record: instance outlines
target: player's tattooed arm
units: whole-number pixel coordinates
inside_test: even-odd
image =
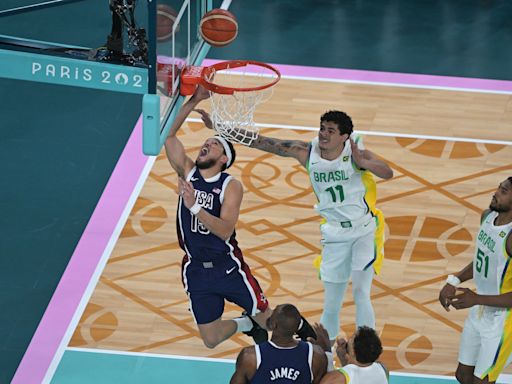
[[[262,136],[260,135],[250,146],[250,147],[285,157],[292,157],[298,160],[304,167],[306,164],[309,152],[309,143],[297,140],[283,140]]]

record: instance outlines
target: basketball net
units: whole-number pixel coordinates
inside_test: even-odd
[[[267,64],[253,61],[239,61],[220,62],[209,67],[189,67],[182,77],[182,94],[192,94],[196,84],[201,84],[210,91],[211,111],[211,119],[213,123],[213,128],[223,137],[230,141],[249,146],[258,138],[259,130],[254,121],[254,113],[257,105],[268,100],[273,95],[273,86],[280,80],[280,74],[278,70]],[[186,84],[192,84],[191,88]]]

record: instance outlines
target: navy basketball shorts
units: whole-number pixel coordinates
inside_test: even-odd
[[[244,261],[237,258],[236,260],[228,258],[228,260],[207,262],[192,261],[185,255],[182,265],[182,273],[183,283],[189,297],[190,309],[197,324],[206,324],[221,318],[224,311],[224,304],[226,300],[239,306],[250,315],[254,315],[259,312],[263,312],[268,308],[268,303],[257,280],[252,274],[249,267]]]

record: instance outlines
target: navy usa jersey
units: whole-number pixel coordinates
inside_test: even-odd
[[[196,216],[192,215],[188,208],[183,204],[183,200],[180,196],[178,205],[177,226],[177,231],[179,239],[180,247],[186,252],[193,264],[195,261],[206,262],[223,261],[226,257],[230,258],[233,252],[237,253],[238,249],[235,231],[227,242],[209,231],[199,220]],[[205,180],[201,175],[198,169],[194,167],[187,177],[187,181],[191,182],[195,190],[197,203],[205,210],[216,217],[220,217],[222,204],[226,187],[233,178],[229,174],[222,172],[211,178]]]
[[[257,365],[257,370],[250,384],[266,384],[270,383],[283,384],[311,384],[313,380],[312,368],[313,348],[310,342],[299,341],[298,345],[290,348],[280,347],[275,344],[271,341],[268,341],[255,346]]]

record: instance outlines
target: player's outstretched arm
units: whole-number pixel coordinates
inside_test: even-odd
[[[259,135],[257,139],[253,141],[250,147],[285,157],[292,157],[299,161],[300,165],[306,166],[309,153],[309,143],[298,140],[283,140]]]
[[[325,375],[327,371],[327,364],[328,364],[326,355],[323,349],[318,345],[313,345],[313,354],[312,369],[314,378],[313,379],[313,384],[319,384]]]
[[[250,346],[242,349],[237,358],[236,363],[236,369],[230,381],[230,384],[248,384],[254,375],[256,371],[256,358],[254,346]]]
[[[383,179],[389,179],[393,177],[393,170],[383,161],[378,158],[375,154],[368,150],[359,148],[355,142],[350,137],[350,142],[352,150],[352,157],[358,168],[367,170],[371,172],[377,176]]]
[[[306,166],[309,153],[309,144],[305,142],[297,140],[282,140],[259,135],[258,138],[251,143],[250,147],[285,157],[292,157],[296,159],[304,166]],[[201,109],[194,109],[194,111],[199,113],[203,122],[207,128],[213,129],[213,124],[209,114],[205,111]]]
[[[202,87],[199,87],[191,98],[182,105],[171,127],[165,142],[165,148],[167,157],[172,167],[173,167],[180,177],[184,177],[194,167],[194,162],[191,158],[187,156],[183,145],[176,135],[178,131],[190,113],[197,105],[201,101],[209,97],[209,93]]]

